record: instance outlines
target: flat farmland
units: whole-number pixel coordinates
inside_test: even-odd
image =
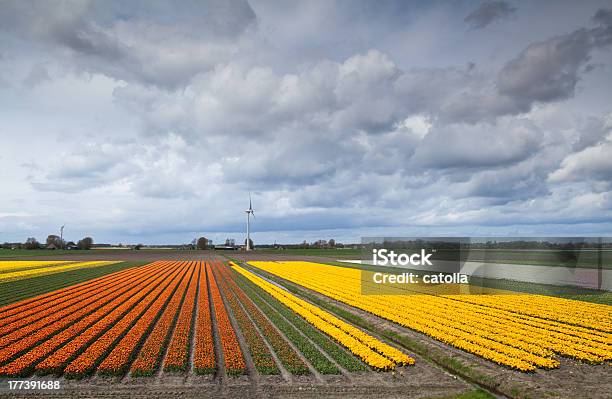
[[[453,375],[404,348],[340,318],[285,291],[280,292],[263,283],[260,277],[237,265],[231,265],[209,253],[202,253],[203,260],[160,260],[127,268],[60,289],[10,303],[0,309],[0,378],[7,380],[17,379],[61,381],[61,391],[38,393],[42,396],[79,397],[108,393],[116,396],[143,397],[178,395],[182,397],[234,397],[239,394],[254,397],[284,396],[305,397],[323,394],[357,397],[382,395],[420,397],[454,397],[461,394],[485,395],[474,384]]]
[[[506,292],[502,295],[413,295],[361,296],[359,269],[332,264],[332,260],[315,256],[276,257],[266,253],[150,250],[142,251],[92,251],[5,261],[4,272],[36,270],[97,261],[96,256],[103,253],[106,264],[7,282],[11,289],[0,309],[0,380],[60,381],[61,391],[31,392],[27,396],[86,397],[104,394],[121,397],[234,397],[242,394],[248,397],[383,396],[436,398],[547,397],[605,398],[612,389],[609,380],[612,338],[610,306],[541,295]],[[83,275],[72,283],[53,289],[51,282],[74,273],[102,269],[104,273]],[[41,291],[42,279],[50,279],[47,288]],[[40,292],[27,290],[36,286]]]

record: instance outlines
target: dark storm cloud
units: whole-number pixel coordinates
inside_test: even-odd
[[[467,16],[466,16],[464,20],[468,24],[474,29],[482,29],[494,22],[501,19],[507,18],[516,12],[516,8],[509,5],[503,1],[488,1],[483,3],[475,10]]]
[[[6,1],[0,9],[0,29],[15,33],[27,39],[34,39],[45,44],[48,51],[57,51],[59,56],[70,56],[74,66],[95,73],[101,73],[115,79],[139,82],[173,88],[184,85],[196,74],[212,67],[218,62],[227,60],[235,51],[234,41],[251,26],[256,23],[256,16],[247,2],[243,0],[169,3],[160,1],[151,2],[145,1],[125,2],[51,1],[40,2]]]
[[[534,102],[548,102],[566,99],[573,96],[580,77],[580,71],[591,58],[593,50],[609,46],[612,42],[612,26],[610,14],[610,10],[599,10],[593,20],[600,25],[591,29],[579,29],[567,34],[555,37],[548,40],[531,44],[502,68],[497,77],[497,86],[500,94],[507,96],[515,100],[519,109],[527,111]]]

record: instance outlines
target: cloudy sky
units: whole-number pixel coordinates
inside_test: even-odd
[[[202,234],[218,242],[228,237],[242,239],[249,190],[256,210],[254,242],[294,242],[324,238],[356,243],[362,235],[530,235],[612,235],[612,2],[608,1],[491,1],[423,2],[395,1],[126,1],[0,1],[0,241],[23,241],[30,235],[42,240],[65,222],[68,240],[91,234],[96,242],[182,243]]]

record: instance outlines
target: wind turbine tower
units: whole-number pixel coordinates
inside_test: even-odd
[[[63,233],[65,226],[66,225],[62,225],[60,229],[60,244],[62,249],[64,249]]]
[[[250,245],[251,242],[250,237],[250,220],[251,214],[254,218],[254,212],[252,208],[251,196],[249,193],[249,207],[250,208],[245,211],[247,215],[247,230],[246,247],[245,245],[246,251],[248,251],[252,250],[251,246]]]

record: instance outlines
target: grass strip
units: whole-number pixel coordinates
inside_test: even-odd
[[[325,374],[339,374],[340,370],[330,361],[309,341],[304,336],[300,334],[296,327],[291,324],[281,316],[283,310],[291,312],[286,307],[266,293],[263,290],[241,276],[237,276],[237,281],[240,286],[247,294],[269,318],[302,353],[318,372]]]
[[[234,278],[241,281],[245,285],[256,291],[255,295],[259,294],[265,301],[294,325],[298,329],[325,351],[328,355],[344,368],[348,371],[364,371],[368,369],[366,365],[360,360],[346,351],[344,349],[321,333],[315,328],[270,295],[241,275],[232,270]]]
[[[257,370],[262,374],[266,375],[279,374],[279,371],[269,350],[254,324],[240,304],[236,295],[231,289],[228,284],[226,274],[218,269],[225,267],[218,264],[213,264],[212,268],[221,289],[223,291],[239,327],[242,332],[248,347],[250,355]]]

